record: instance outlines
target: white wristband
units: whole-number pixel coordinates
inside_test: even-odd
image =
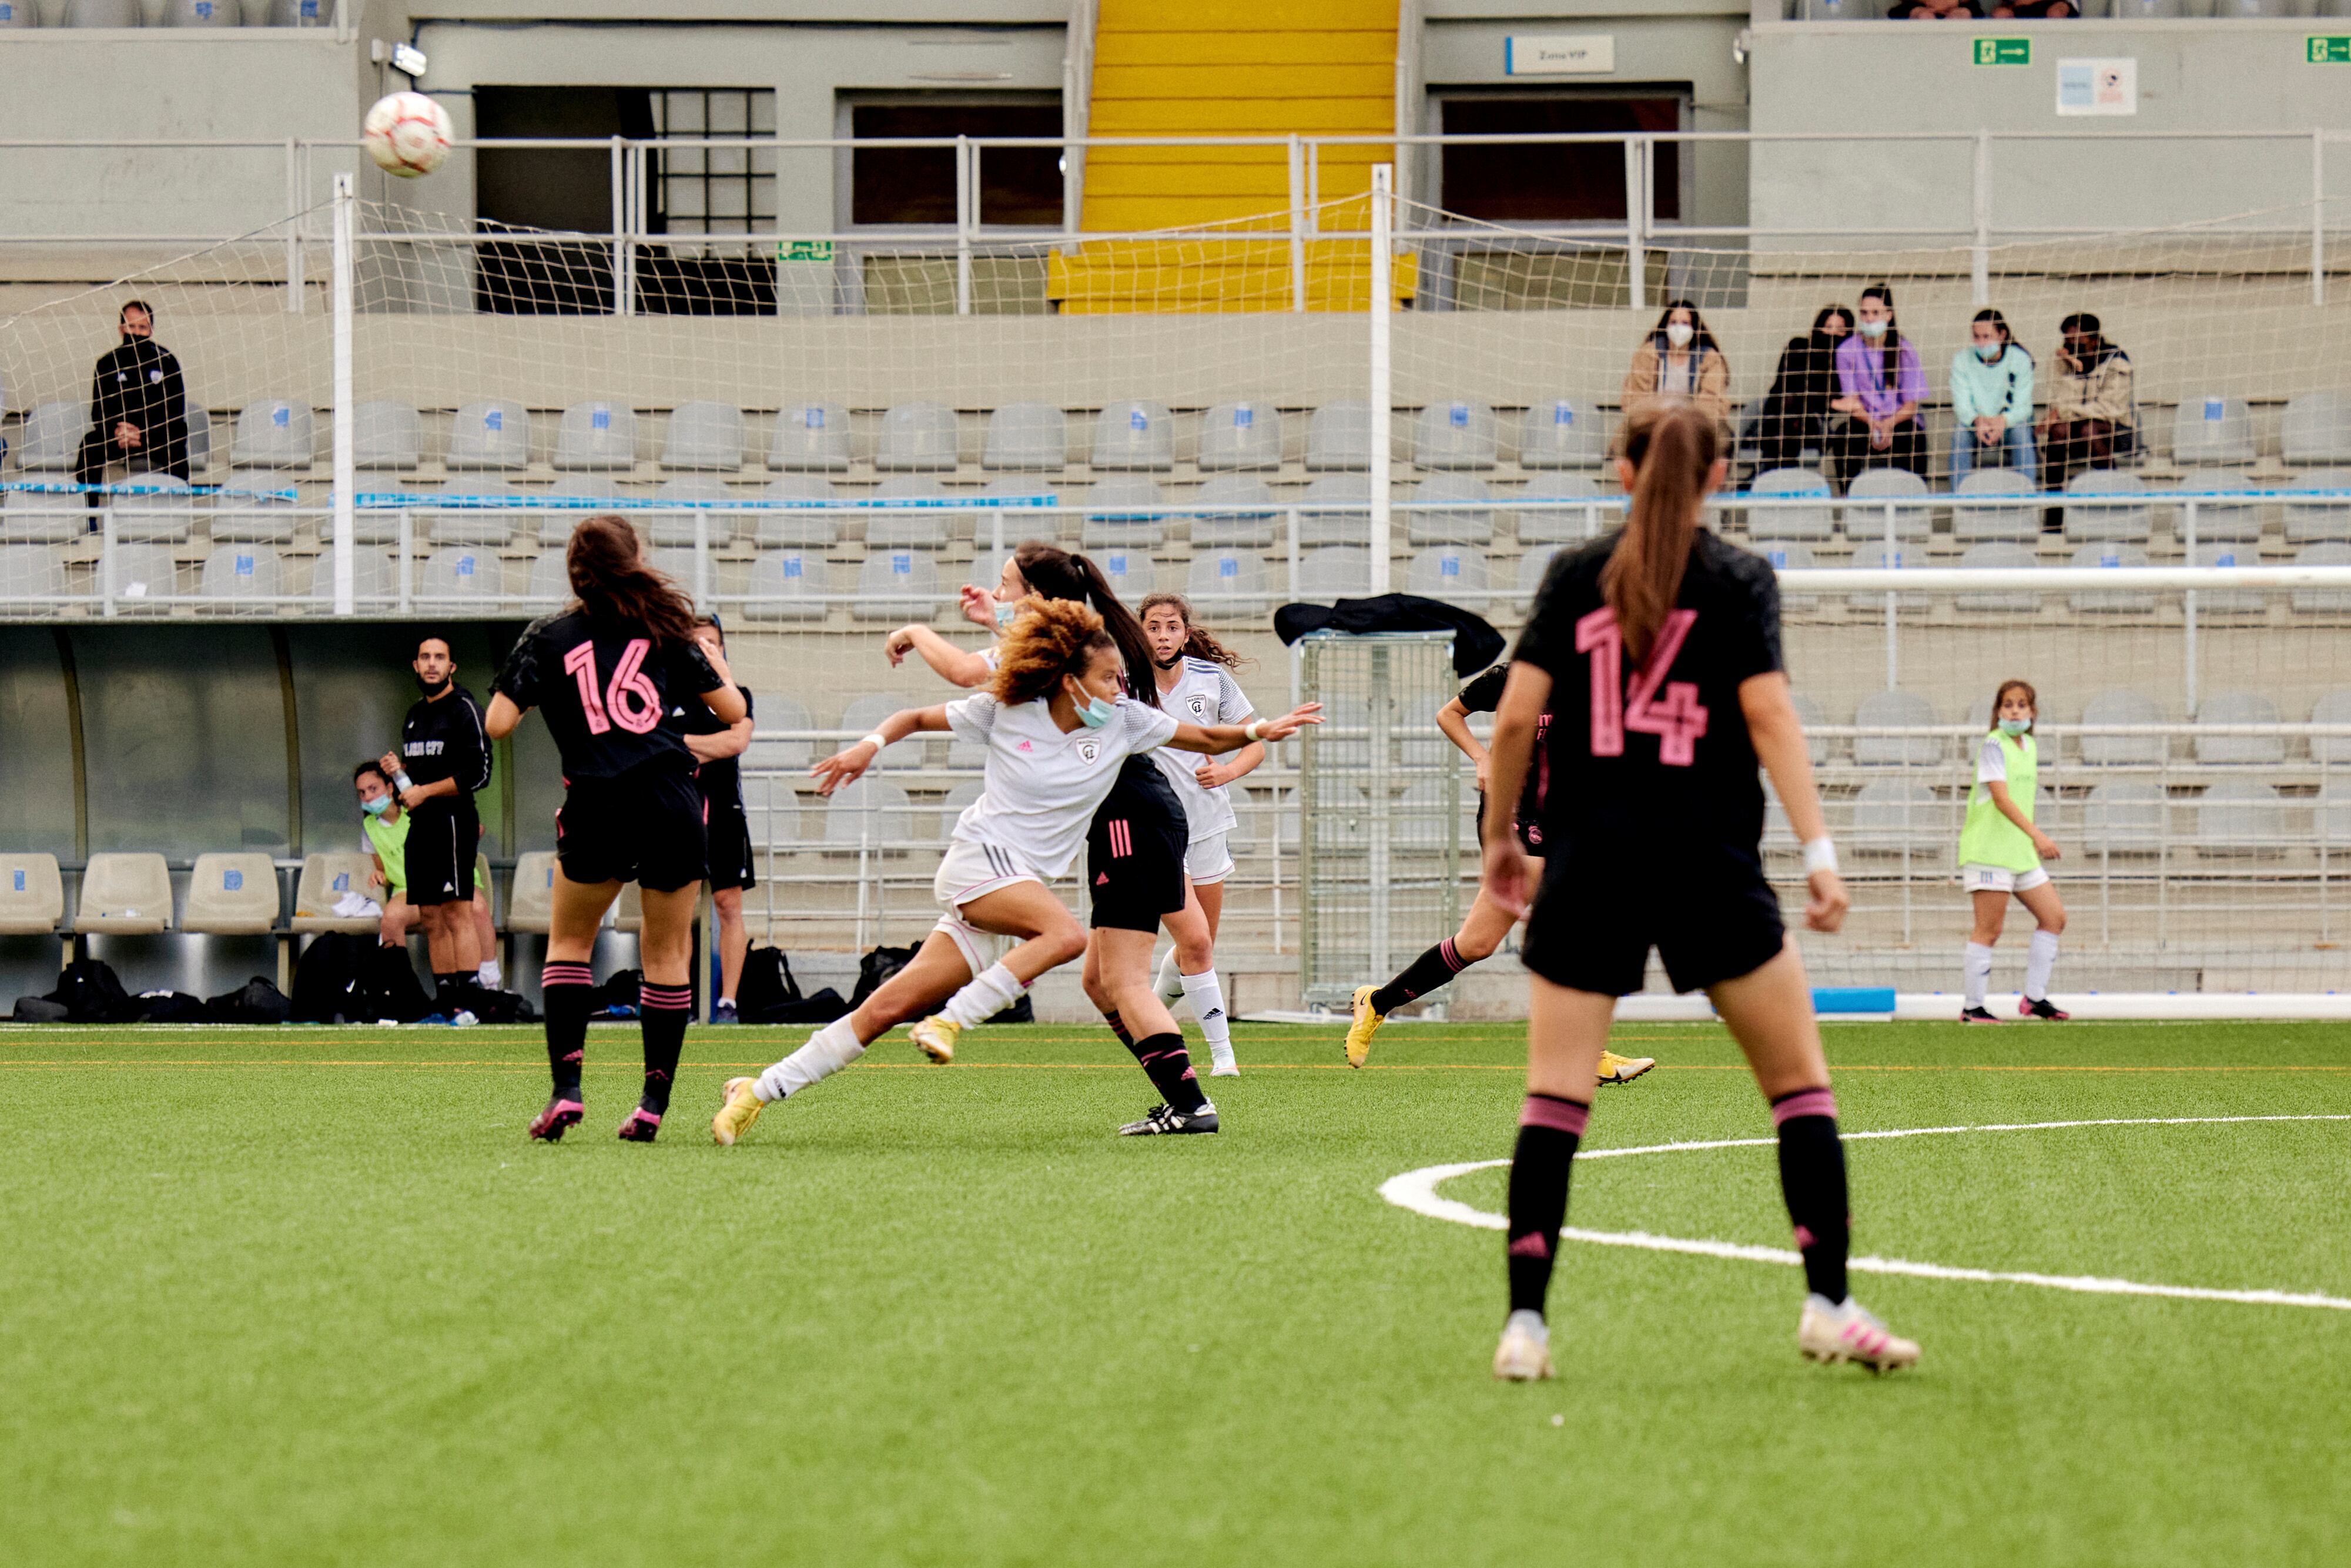
[[[1826,834],[1804,842],[1802,849],[1806,877],[1823,871],[1836,873],[1839,869],[1834,844]]]
[[[862,737],[858,744],[872,743],[878,750],[884,749],[889,743],[883,736],[876,732]]]
[[[1253,743],[1260,739],[1260,720],[1252,719],[1244,728],[1244,736],[1247,740]]]

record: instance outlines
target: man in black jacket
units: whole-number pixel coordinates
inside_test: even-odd
[[[393,780],[411,823],[406,853],[407,899],[418,911],[437,981],[436,1008],[453,1021],[473,1021],[465,1003],[482,960],[471,916],[476,851],[481,831],[474,795],[489,783],[492,763],[479,706],[471,693],[456,683],[448,639],[433,632],[418,638],[413,666],[423,696],[405,716],[400,751],[382,758],[381,768]]]
[[[124,303],[118,317],[121,344],[98,360],[89,397],[92,423],[80,443],[76,464],[76,480],[84,486],[102,484],[108,462],[120,460],[131,470],[169,474],[184,481],[191,477],[183,372],[175,356],[152,340],[152,314],[142,300]]]

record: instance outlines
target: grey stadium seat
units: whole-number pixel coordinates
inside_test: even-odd
[[[486,401],[465,404],[454,413],[444,460],[450,469],[518,469],[528,466],[530,460],[530,417],[521,403],[510,401]]]
[[[1947,757],[1947,737],[1939,736],[1861,736],[1854,739],[1854,761],[1862,766],[1899,767],[1941,766]],[[1938,722],[1929,700],[1916,693],[1896,689],[1876,692],[1861,699],[1853,722],[1859,728],[1931,727]]]
[[[2310,716],[2310,722],[2316,725],[2351,725],[2351,688],[2336,687],[2327,691],[2316,702]],[[2337,737],[2314,736],[2309,741],[2313,760],[2337,766],[2351,762],[2351,736]]]
[[[1818,732],[1827,722],[1824,712],[1814,700],[1802,693],[1791,693],[1792,703],[1805,731],[1808,758],[1814,767],[1823,766],[1832,759],[1834,744],[1830,737]],[[1777,806],[1775,795],[1771,805]]]
[[[2288,504],[2283,509],[2283,528],[2287,542],[2297,545],[2329,540],[2351,540],[2351,496],[2331,505],[2314,500]],[[2295,486],[2312,489],[2351,490],[2351,467],[2334,467],[2305,472],[2294,481]]]
[[[719,586],[717,561],[705,555],[698,562],[695,551],[688,547],[654,547],[645,554],[646,564],[654,570],[666,576],[691,598],[699,609],[709,610]],[[703,574],[697,582],[697,566]]]
[[[1418,414],[1415,427],[1415,462],[1420,468],[1435,470],[1488,470],[1496,465],[1498,446],[1496,416],[1491,407],[1480,400],[1457,399],[1426,405]]]
[[[1298,580],[1293,586],[1292,597],[1300,601],[1328,604],[1342,597],[1362,597],[1370,591],[1370,550],[1355,546],[1327,546],[1302,552],[1300,560]]]
[[[1252,402],[1225,402],[1211,405],[1202,416],[1196,465],[1205,472],[1279,469],[1283,457],[1283,436],[1280,412],[1270,403]]]
[[[63,543],[80,539],[90,531],[91,517],[85,498],[78,494],[44,494],[18,491],[0,494],[0,541],[10,543]]]
[[[1067,464],[1067,420],[1059,405],[1042,402],[1013,402],[994,409],[987,419],[982,466],[991,470],[1038,471],[1060,472]]]
[[[763,553],[752,565],[746,589],[747,599],[738,612],[747,619],[760,621],[821,621],[830,610],[822,597],[828,591],[829,571],[822,555],[810,550],[778,549]]]
[[[1272,545],[1282,524],[1271,488],[1262,480],[1245,474],[1223,473],[1207,478],[1190,498],[1196,507],[1218,507],[1219,511],[1194,513],[1190,521],[1190,538],[1194,546],[1238,546],[1261,549]]]
[[[2064,537],[2069,542],[2112,540],[2145,544],[2151,531],[2152,507],[2145,506],[2085,507],[2067,506],[2064,512]],[[2137,474],[2119,470],[2094,469],[2076,474],[2066,485],[2067,495],[2142,495],[2147,487]]]
[[[1866,470],[1853,476],[1846,488],[1846,505],[1842,511],[1842,521],[1847,538],[1886,538],[1885,500],[1919,503],[1897,505],[1894,512],[1894,534],[1896,540],[1927,538],[1931,531],[1931,507],[1926,501],[1932,494],[1926,480],[1910,470],[1888,467]]]
[[[2038,538],[2041,529],[2041,511],[2037,506],[1953,506],[1953,536],[1958,542],[2011,541],[2030,544]],[[1952,489],[1953,497],[1967,497],[2034,494],[2037,486],[2018,471],[2006,468],[1977,469],[1963,476]]]
[[[525,514],[496,507],[453,507],[419,513],[425,535],[434,545],[502,546],[517,532],[528,532],[531,519]],[[441,496],[491,500],[528,494],[497,476],[465,475],[453,476],[441,491]]]
[[[2331,465],[2351,463],[2351,392],[2333,391],[2304,394],[2289,401],[2283,415],[2283,456],[2287,464]]]
[[[2257,590],[2202,590],[2196,596],[2199,613],[2258,615],[2266,612],[2268,597]],[[2259,549],[2242,545],[2225,543],[2199,543],[2189,564],[2200,567],[2231,568],[2259,565]]]
[[[1852,804],[1851,824],[1854,848],[1865,852],[1916,854],[1947,848],[1958,827],[1951,809],[1937,799],[1932,789],[1922,783],[1880,778],[1864,783]]]
[[[2095,785],[2089,789],[2079,810],[2076,829],[2084,850],[2090,854],[2153,854],[2161,851],[2166,835],[2168,809],[2165,789],[2153,780],[2120,779]]]
[[[1524,550],[1515,569],[1515,589],[1514,602],[1522,608],[1531,602],[1552,560],[1563,546],[1536,546]]]
[[[869,549],[932,549],[945,547],[950,538],[950,510],[943,507],[915,507],[902,509],[864,508],[855,513],[865,524],[865,541]],[[872,494],[874,499],[920,499],[946,497],[948,491],[935,478],[925,476],[898,476],[883,479]]]
[[[55,401],[39,403],[27,413],[20,435],[19,465],[27,471],[72,471],[80,440],[89,425],[89,405],[79,401]]]
[[[820,750],[809,739],[755,739],[744,758],[745,767],[799,770],[807,768],[819,756],[831,754],[836,747],[826,746]],[[810,731],[815,727],[809,708],[797,697],[781,692],[756,696],[756,729],[762,731]]]
[[[2117,591],[2083,591],[2069,595],[2069,606],[2075,613],[2152,613],[2156,607],[2156,593],[2147,590],[2127,590]],[[2086,544],[2075,552],[2070,563],[2073,567],[2125,570],[2149,565],[2147,550],[2133,543]]]
[[[1311,482],[1301,498],[1298,529],[1301,546],[1343,544],[1359,545],[1368,538],[1369,476],[1351,473],[1325,474]]]
[[[1810,545],[1798,541],[1766,539],[1750,541],[1749,550],[1767,560],[1777,571],[1813,569],[1816,563]],[[1818,604],[1818,596],[1812,594],[1791,594],[1783,587],[1781,597],[1782,609],[1809,609]]]
[[[2162,736],[2101,736],[2084,733],[2079,741],[2081,762],[2093,767],[2156,764],[2165,760],[2168,744]],[[2085,704],[2081,721],[2084,727],[2104,725],[2153,726],[2164,723],[2164,712],[2156,701],[2139,693],[2117,688],[2098,692]]]
[[[0,29],[37,27],[40,24],[37,0],[0,0]]]
[[[982,555],[992,551],[999,523],[1007,549],[1029,538],[1059,538],[1067,517],[1060,512],[1027,507],[1013,507],[996,510],[966,512],[972,524],[975,550]],[[1050,506],[1059,507],[1066,500],[1040,476],[1006,475],[988,481],[980,489],[981,496],[1014,498],[1046,497]]]
[[[2212,783],[2195,802],[2198,847],[2207,854],[2275,852],[2288,848],[2283,805],[2274,786],[2250,779],[2230,779]]]
[[[632,468],[636,463],[637,417],[633,409],[612,402],[601,401],[571,405],[563,410],[559,421],[552,465],[559,471],[601,472],[623,471]]]
[[[183,420],[187,434],[187,446],[192,474],[202,474],[211,467],[213,457],[212,425],[209,413],[200,404],[190,401],[184,406]]]
[[[397,600],[397,581],[394,560],[381,550],[360,547],[353,554],[353,590],[355,608],[362,610],[393,605]],[[329,543],[314,559],[309,597],[315,607],[331,611],[334,596],[336,548]]]
[[[353,412],[352,431],[355,466],[361,470],[412,470],[421,463],[423,446],[422,416],[414,406],[392,401],[373,401],[360,403]]]
[[[373,936],[379,927],[376,915],[348,917],[335,915],[333,907],[346,893],[368,891],[372,864],[369,854],[343,852],[307,854],[298,880],[295,906],[290,925],[295,932],[339,931]]]
[[[1573,472],[1547,476],[1529,483],[1516,499],[1522,504],[1516,513],[1518,538],[1528,545],[1581,543],[1595,538],[1603,529],[1602,517],[1614,518],[1617,503],[1609,497],[1604,506],[1582,508],[1526,508],[1524,502],[1601,498],[1598,486],[1588,476]]]
[[[1926,565],[1926,552],[1921,547],[1896,545],[1890,552],[1879,539],[1864,539],[1854,546],[1848,565],[1855,569],[1904,570]],[[1884,608],[1884,590],[1852,593],[1848,598],[1849,607],[1862,612],[1878,612]],[[1928,610],[1931,601],[1927,594],[1904,592],[1897,596],[1897,610]]]
[[[237,415],[232,461],[235,466],[263,468],[309,467],[316,455],[314,417],[308,405],[280,399],[246,405]]]
[[[1081,548],[1089,551],[1116,544],[1129,549],[1150,549],[1163,542],[1165,532],[1165,496],[1156,482],[1140,474],[1113,476],[1095,483],[1086,499],[1088,507],[1081,525]]]
[[[1963,570],[2037,570],[2038,556],[2030,545],[1997,540],[1970,545],[1957,564]],[[2042,597],[2028,590],[2002,590],[1957,594],[1954,606],[1960,612],[2024,614],[2037,613]]]
[[[244,610],[249,613],[281,614],[286,607],[274,602],[237,604],[232,601],[274,601],[285,593],[280,559],[276,550],[265,544],[220,544],[210,553],[202,570],[199,591],[205,609]]]
[[[2192,744],[2197,762],[2211,765],[2280,765],[2285,760],[2285,738],[2276,736],[2210,736],[2197,734]],[[2199,704],[2195,718],[2197,726],[2281,723],[2276,704],[2263,695],[2244,691],[2226,691],[2211,694]]]
[[[1819,497],[1823,504],[1814,507],[1777,507],[1749,511],[1745,518],[1745,530],[1750,536],[1797,540],[1825,540],[1834,537],[1834,509],[1826,504],[1832,493],[1828,481],[1814,470],[1780,467],[1756,476],[1750,484],[1750,494],[1758,497]]]
[[[165,474],[142,472],[126,475],[120,483],[152,487],[162,493],[117,496],[111,501],[116,538],[131,542],[185,540],[196,518],[196,505],[187,482]]]
[[[2260,539],[2266,504],[2252,500],[2241,502],[2200,497],[2193,501],[2180,499],[2174,513],[2174,531],[2184,544],[2189,534],[2189,510],[2194,509],[2194,535],[2199,547],[2207,542],[2251,543]],[[2182,488],[2199,491],[2246,491],[2262,487],[2241,473],[2217,473],[2191,477]]]
[[[893,472],[951,472],[958,464],[956,419],[953,411],[937,402],[919,402],[888,408],[883,418],[874,462],[877,469]]]
[[[889,693],[867,693],[849,699],[832,727],[852,737],[875,730],[887,718],[904,708],[921,705],[905,696]],[[837,743],[829,743],[831,751],[849,743],[845,739]],[[919,756],[920,752],[911,752],[909,756]]]
[[[759,511],[756,516],[755,542],[764,549],[785,548],[821,550],[830,548],[837,539],[843,514],[828,510],[793,508]],[[832,482],[818,474],[789,474],[771,480],[761,492],[762,498],[775,500],[833,500],[839,498]]]
[[[2351,589],[2298,589],[2289,595],[2289,607],[2297,614],[2339,615],[2351,612]],[[2351,543],[2324,542],[2305,546],[2295,556],[2295,565],[2339,567],[2351,566]]]
[[[1406,540],[1412,544],[1486,544],[1493,536],[1491,510],[1426,511],[1409,506],[1403,513]],[[1491,497],[1485,481],[1467,474],[1438,473],[1420,482],[1411,497],[1414,502],[1446,503],[1490,502]]]
[[[316,27],[329,25],[333,16],[333,0],[270,0],[267,26],[291,27]]]
[[[61,614],[64,605],[44,601],[63,598],[69,589],[63,552],[52,545],[0,542],[0,612],[17,614]]]
[[[97,591],[110,571],[118,614],[168,613],[173,606],[159,601],[178,594],[178,568],[172,547],[167,544],[118,544],[110,562],[101,562],[97,570],[101,576],[92,586]]]
[[[743,513],[721,509],[716,504],[672,510],[654,510],[644,513],[653,543],[657,546],[689,547],[695,543],[699,528],[712,549],[731,542],[743,522]],[[739,499],[722,479],[707,475],[680,475],[665,480],[655,492],[655,499],[707,503],[730,503]]]
[[[139,0],[66,0],[59,25],[74,28],[123,28],[142,26],[144,18]]]
[[[956,783],[941,800],[938,810],[937,841],[942,846],[950,841],[954,829],[962,811],[978,799],[984,789],[983,780],[968,779]]]
[[[147,852],[91,853],[86,863],[74,924],[76,933],[155,935],[172,928],[173,899],[167,862],[162,853]]]
[[[2242,398],[2213,394],[2183,395],[2176,410],[2173,432],[2173,457],[2179,464],[2250,463],[2256,457],[2249,407]]]
[[[1155,572],[1153,559],[1147,549],[1115,543],[1103,548],[1092,558],[1120,601],[1131,606],[1155,588]]]
[[[937,568],[934,557],[922,549],[880,549],[868,554],[860,569],[856,600],[852,606],[852,618],[862,621],[928,622],[940,612]]]
[[[474,547],[451,547],[434,550],[422,565],[413,596],[417,603],[454,609],[494,607],[502,589],[502,566],[497,557],[488,549]]]
[[[533,532],[549,546],[563,548],[581,520],[597,514],[594,510],[573,507],[560,507],[539,511],[517,511],[511,515],[515,538],[529,537]],[[553,485],[535,494],[537,498],[549,501],[568,500],[605,501],[624,499],[624,491],[607,475],[575,473],[559,476]],[[642,515],[626,511],[621,515],[641,523]],[[515,488],[514,495],[534,495],[528,488]]]
[[[824,847],[830,852],[883,853],[904,852],[913,841],[908,798],[904,788],[890,779],[864,777],[825,799]]]
[[[532,560],[525,589],[525,611],[533,615],[543,614],[559,609],[571,598],[565,551],[550,547]]]
[[[1270,610],[1271,602],[1264,559],[1256,552],[1231,549],[1196,549],[1186,570],[1186,593],[1206,618],[1221,622],[1261,618]]]
[[[747,437],[747,423],[743,411],[736,405],[711,401],[693,401],[676,406],[670,415],[660,463],[667,470],[705,470],[733,473],[742,469]]]
[[[836,403],[811,402],[788,403],[779,408],[773,423],[768,463],[771,469],[789,471],[833,472],[848,470],[852,462],[851,421],[845,406]]]
[[[1366,402],[1353,400],[1331,402],[1316,409],[1310,419],[1304,466],[1311,472],[1367,470],[1370,465],[1370,411]]]
[[[1145,400],[1123,400],[1104,405],[1092,423],[1089,465],[1096,470],[1159,472],[1172,469],[1174,462],[1173,418],[1165,404]]]
[[[1583,468],[1602,466],[1606,459],[1606,444],[1599,416],[1589,405],[1577,400],[1562,398],[1529,406],[1522,418],[1520,430],[1519,464],[1528,469]]]
[[[1488,560],[1482,549],[1441,546],[1418,551],[1410,560],[1405,574],[1405,592],[1482,610],[1489,587]]]

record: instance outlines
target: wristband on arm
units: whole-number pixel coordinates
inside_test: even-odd
[[[879,750],[885,749],[889,742],[880,732],[873,732],[862,737],[858,744],[871,743]]]
[[[1839,869],[1834,842],[1825,833],[1802,844],[1804,871],[1807,877],[1823,871],[1836,873]]]

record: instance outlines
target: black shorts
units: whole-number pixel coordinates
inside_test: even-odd
[[[611,779],[584,778],[569,780],[565,802],[557,814],[559,860],[567,877],[574,883],[634,882],[649,892],[673,892],[703,881],[705,870],[705,840],[702,798],[690,764],[663,760]]]
[[[752,848],[746,814],[740,806],[705,801],[705,830],[708,880],[713,892],[732,889],[747,890],[756,885]]]
[[[1542,887],[1529,919],[1522,956],[1528,968],[1556,985],[1598,994],[1622,997],[1641,990],[1650,948],[1657,948],[1674,990],[1687,993],[1750,973],[1781,952],[1786,933],[1777,896],[1764,879],[1756,849],[1723,848],[1687,858],[1635,860],[1613,846],[1605,852],[1585,854],[1563,846],[1546,860]]]
[[[406,899],[412,906],[423,907],[452,903],[470,903],[474,896],[475,873],[481,834],[477,815],[470,801],[459,810],[441,809],[437,800],[410,812],[410,828],[405,853]]]
[[[1165,915],[1182,909],[1186,901],[1185,861],[1189,840],[1188,821],[1179,800],[1155,764],[1140,756],[1128,758],[1117,784],[1096,813],[1089,829],[1088,878],[1093,927],[1155,932]]]
[[[1530,856],[1540,858],[1543,855],[1541,829],[1538,823],[1531,822],[1522,814],[1514,819],[1514,824],[1521,846]],[[1483,821],[1486,809],[1485,793],[1479,791],[1477,823],[1479,845],[1482,846]]]

